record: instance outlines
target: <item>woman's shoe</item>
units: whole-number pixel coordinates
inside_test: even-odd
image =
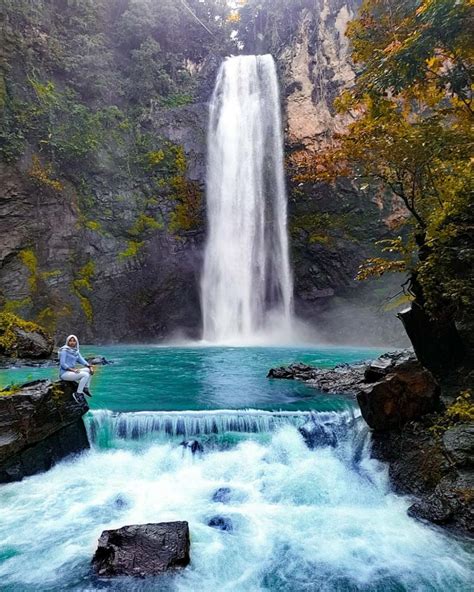
[[[82,401],[80,399],[80,395],[84,393],[73,392],[72,396],[76,403],[81,405],[82,403]]]
[[[92,394],[88,388],[84,388],[84,389],[83,393],[89,397],[92,397]]]

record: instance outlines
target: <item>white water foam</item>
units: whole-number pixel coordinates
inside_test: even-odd
[[[367,446],[358,454],[355,450],[356,440],[348,439],[347,445],[309,450],[294,426],[285,426],[275,431],[267,444],[245,441],[227,451],[215,451],[195,456],[173,443],[148,446],[140,450],[93,450],[74,461],[63,462],[49,472],[0,488],[1,521],[0,526],[0,574],[2,589],[25,592],[70,590],[159,591],[187,592],[206,591],[258,592],[266,590],[287,592],[316,591],[426,592],[467,591],[472,580],[472,558],[464,545],[412,519],[405,514],[409,501],[388,492],[386,468],[369,457]],[[96,581],[90,577],[90,561],[102,530],[130,524],[187,519],[191,534],[191,565],[169,579]],[[224,532],[206,525],[212,516],[222,516],[232,520],[233,532]],[[229,488],[229,500],[213,501],[215,492],[222,487]]]
[[[201,286],[204,342],[224,344],[249,343],[255,344],[291,342],[293,307],[292,297],[293,289],[288,250],[287,225],[287,208],[283,166],[283,145],[279,95],[275,64],[271,55],[257,56],[239,56],[226,59],[219,71],[211,103],[208,136],[207,206],[208,220],[208,235]]]

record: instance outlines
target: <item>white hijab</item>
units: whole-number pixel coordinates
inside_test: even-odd
[[[73,334],[72,334],[67,337],[65,344],[59,349],[62,350],[67,350],[75,354],[79,353],[79,342],[77,336]],[[67,344],[72,337],[76,340],[76,347],[71,347]]]

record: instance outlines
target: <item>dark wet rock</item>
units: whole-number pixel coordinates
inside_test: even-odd
[[[397,493],[417,495],[426,495],[432,492],[441,479],[452,473],[452,466],[443,451],[442,442],[429,430],[430,422],[428,417],[425,422],[409,422],[401,430],[377,431],[372,431],[372,456],[389,464],[389,476],[392,487]]]
[[[290,366],[271,369],[268,373],[267,377],[281,379],[291,379],[300,380],[321,391],[345,394],[354,394],[363,380],[365,365],[364,363],[350,365],[348,364],[341,364],[331,369],[320,369],[302,364],[291,364]]]
[[[420,367],[411,350],[400,350],[384,354],[375,360],[363,361],[351,364],[343,363],[329,369],[316,368],[302,363],[289,364],[289,366],[270,369],[266,377],[270,378],[300,380],[321,391],[342,394],[355,394],[363,384],[377,382],[394,370],[403,366],[408,370],[411,365]]]
[[[390,361],[385,367],[369,366],[366,372],[372,380],[377,372],[384,372],[379,381],[361,385],[357,394],[357,398],[363,417],[370,427],[377,430],[387,430],[399,428],[409,421],[415,420],[440,408],[440,388],[433,376],[427,369],[423,368],[413,355]]]
[[[313,377],[313,373],[315,372],[315,368],[305,364],[301,363],[295,363],[285,367],[273,368],[268,371],[267,378],[292,379],[308,380]]]
[[[460,530],[470,534],[474,534],[474,471],[464,471],[458,473],[455,478],[446,477],[440,481],[431,494],[423,497],[412,505],[408,510],[409,515],[413,517]]]
[[[419,363],[414,353],[410,350],[402,350],[384,354],[374,360],[369,362],[364,371],[364,382],[369,383],[378,382],[391,372],[401,367],[405,368],[407,371],[410,367],[419,368]]]
[[[125,526],[119,529],[103,531],[98,542],[98,547],[92,560],[92,565],[95,572],[101,577],[126,576],[143,577],[157,575],[169,570],[186,567],[190,561],[190,540],[188,523],[184,521],[168,522]]]
[[[103,356],[93,356],[95,357],[91,357],[87,358],[88,363],[92,365],[106,365],[113,364],[113,361],[109,360],[108,360]]]
[[[208,526],[224,531],[229,532],[233,532],[233,525],[232,521],[229,517],[221,516],[215,516],[211,518],[207,521]]]
[[[451,507],[442,499],[434,495],[431,495],[412,504],[408,509],[408,515],[414,518],[431,522],[435,524],[445,525],[451,521],[453,514]]]
[[[310,449],[327,446],[336,447],[337,445],[337,436],[334,430],[334,426],[325,425],[324,423],[319,420],[315,414],[311,413],[309,419],[298,429],[307,445]]]
[[[113,499],[113,503],[114,507],[120,510],[129,508],[130,507],[130,503],[128,499],[124,496],[119,494]]]
[[[79,405],[72,397],[75,385],[61,381],[53,383],[48,380],[37,380],[25,384],[19,389],[12,392],[0,391],[0,482],[20,481],[23,477],[47,470],[57,462],[71,454],[78,453],[90,447],[82,417],[89,407],[83,400]]]
[[[59,362],[51,358],[41,359],[15,358],[0,356],[0,369],[23,368],[21,367],[30,368],[44,368],[57,367]]]
[[[416,353],[417,357],[423,365],[437,376],[445,374],[458,366],[465,356],[466,348],[453,320],[447,314],[447,319],[440,320],[431,318],[423,308],[417,304],[415,300],[408,308],[402,311],[397,315],[402,322]]]
[[[456,466],[463,467],[474,467],[474,423],[468,424],[459,424],[449,429],[444,433],[443,440],[444,447],[449,458]]]
[[[472,533],[474,529],[474,471],[470,462],[471,430],[465,429],[473,426],[465,424],[451,428],[441,437],[437,437],[431,429],[433,417],[425,416],[421,421],[408,423],[401,430],[377,431],[372,432],[372,456],[389,464],[389,476],[392,487],[397,493],[413,495],[419,497],[409,509],[410,516],[435,523],[457,531]],[[461,464],[455,465],[454,458]]]
[[[197,453],[202,453],[204,450],[203,445],[197,440],[187,440],[180,443],[180,446],[183,446],[184,449],[187,449],[191,451],[193,455]]]
[[[228,487],[221,487],[215,491],[212,497],[212,501],[217,502],[223,503],[225,504],[230,502],[232,494],[232,490]]]

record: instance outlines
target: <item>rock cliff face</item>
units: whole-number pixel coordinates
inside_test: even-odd
[[[354,77],[354,68],[350,59],[350,50],[345,32],[348,23],[357,12],[360,2],[356,0],[317,0],[314,9],[300,10],[298,24],[291,39],[277,54],[285,92],[287,157],[288,161],[289,221],[294,268],[296,305],[298,313],[314,322],[321,338],[330,341],[408,345],[403,329],[393,313],[384,311],[385,300],[399,292],[399,277],[361,283],[354,280],[358,267],[366,258],[374,255],[374,241],[389,237],[406,215],[396,199],[381,195],[369,195],[347,182],[340,182],[334,187],[321,183],[301,182],[293,164],[330,144],[334,135],[343,131],[348,123],[347,117],[337,114],[332,103],[341,90],[350,86]]]
[[[45,325],[61,337],[72,328],[87,342],[148,341],[174,336],[200,336],[199,282],[205,233],[204,190],[208,101],[222,56],[211,54],[188,68],[195,81],[194,103],[165,107],[152,103],[144,113],[132,142],[126,119],[115,124],[102,148],[90,159],[67,165],[61,177],[53,173],[61,170],[38,152],[38,144],[28,140],[20,158],[1,164],[0,225],[0,305]],[[382,299],[397,292],[398,281],[362,285],[352,280],[360,263],[373,252],[372,241],[390,234],[394,218],[400,214],[394,204],[359,194],[348,182],[336,188],[296,182],[289,167],[289,223],[298,315],[317,324],[320,338],[327,341],[405,344],[402,327],[393,313],[380,312]],[[315,10],[295,8],[295,28],[279,48],[272,50],[279,64],[282,83],[282,101],[286,116],[287,154],[318,149],[347,123],[334,112],[332,102],[340,88],[350,83],[353,77],[344,30],[359,3],[352,0],[318,0]],[[166,154],[163,161],[159,149],[151,147],[137,157],[135,153],[143,138],[155,138]],[[12,75],[17,85],[27,85],[16,59],[12,58]],[[48,72],[58,89],[62,84],[60,72]]]
[[[34,474],[47,470],[57,462],[69,455],[78,453],[90,447],[82,417],[88,409],[87,403],[78,404],[72,397],[73,387],[70,383],[59,382],[53,383],[47,380],[37,380],[23,385],[20,390],[12,392],[0,391],[0,483],[17,481]]]
[[[291,44],[283,49],[279,57],[284,66],[286,86],[287,106],[287,138],[290,145],[301,145],[311,150],[328,141],[335,132],[343,131],[347,122],[345,118],[335,113],[333,102],[340,90],[350,85],[354,78],[354,71],[350,61],[350,49],[345,33],[348,22],[355,16],[359,4],[358,0],[317,0],[314,10],[305,9],[300,13],[298,29]]]

